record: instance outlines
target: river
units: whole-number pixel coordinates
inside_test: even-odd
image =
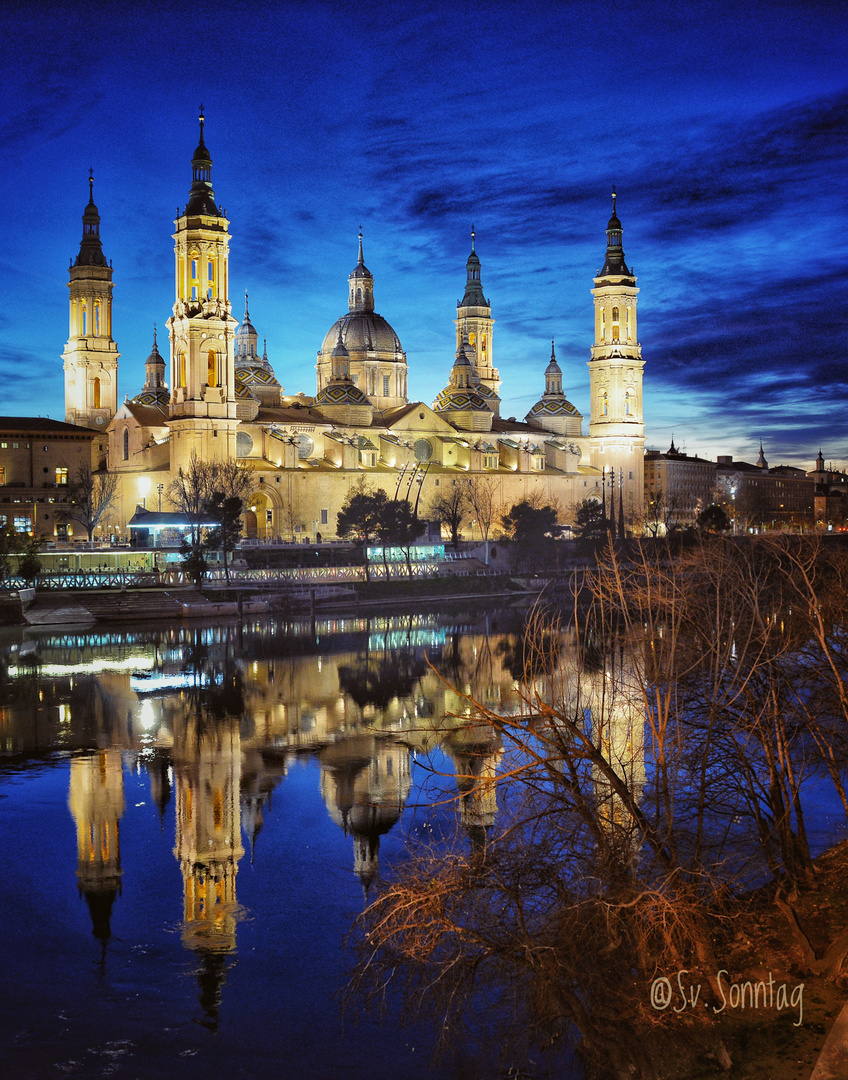
[[[382,1019],[341,1003],[352,959],[344,941],[382,873],[403,855],[407,837],[435,826],[474,835],[491,829],[497,812],[496,797],[445,802],[436,817],[426,809],[457,789],[455,777],[468,772],[469,745],[486,747],[487,733],[468,729],[454,686],[508,710],[515,683],[509,664],[521,625],[518,616],[457,611],[296,622],[262,619],[243,624],[0,631],[0,827],[6,859],[0,892],[5,921],[0,1029],[5,1074],[18,1078],[279,1077],[430,1080],[492,1076],[478,1050],[456,1045],[447,1059],[433,1060],[434,1032],[400,1024],[394,1006]],[[495,765],[500,750],[494,738],[486,752]]]

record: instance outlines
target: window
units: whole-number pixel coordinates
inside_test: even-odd
[[[101,314],[101,303],[99,300],[95,300],[94,307],[94,331],[95,335],[99,335],[101,332],[101,322],[100,318]]]
[[[101,407],[101,383],[99,378],[95,378],[93,382],[93,407],[97,409]]]
[[[320,519],[319,523],[322,525],[327,525],[329,520],[329,509],[320,509]]]
[[[214,387],[218,385],[217,370],[217,356],[215,351],[210,349],[208,353],[208,371],[207,382],[210,387]]]
[[[183,350],[179,355],[178,364],[179,368],[178,373],[178,384],[181,388],[186,386],[186,355]]]
[[[81,331],[82,335],[86,335],[87,331],[87,306],[84,301],[81,308]]]
[[[32,531],[32,518],[28,515],[14,515],[14,529],[18,532],[24,532],[28,533]]]
[[[126,427],[123,432],[123,460],[127,461],[129,457],[129,431]]]
[[[62,485],[67,485],[68,481],[68,469],[64,467],[57,467],[55,470],[55,482],[57,486]]]
[[[5,468],[0,465],[0,486],[4,486],[6,482],[5,475]]]
[[[383,396],[389,396],[390,392],[390,376],[384,374],[383,379]]]

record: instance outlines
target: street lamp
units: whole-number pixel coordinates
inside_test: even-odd
[[[138,479],[138,487],[142,500],[142,508],[146,510],[146,496],[149,491],[151,486],[151,482],[149,477],[143,476]]]

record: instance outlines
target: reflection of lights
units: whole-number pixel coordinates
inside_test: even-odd
[[[108,660],[93,660],[83,664],[46,664],[38,666],[38,673],[43,676],[60,677],[70,675],[97,674],[108,671],[120,671],[144,669],[149,669],[153,667],[153,659],[147,655]],[[31,673],[31,668],[9,667],[10,678]]]
[[[58,708],[58,712],[59,724],[66,725],[71,722],[71,710],[69,704],[60,704]]]
[[[156,723],[152,702],[149,698],[142,701],[140,713],[140,718],[141,726],[148,732]]]

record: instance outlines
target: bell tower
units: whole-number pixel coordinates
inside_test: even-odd
[[[69,423],[104,430],[117,411],[117,378],[119,353],[112,337],[112,268],[103,254],[100,237],[100,216],[93,199],[93,174],[90,170],[89,178],[90,198],[83,215],[83,233],[79,253],[69,269],[70,311],[69,337],[63,352],[65,379],[65,420]]]
[[[589,430],[591,463],[601,469],[613,468],[622,488],[620,500],[629,519],[642,510],[643,494],[644,423],[643,418],[643,362],[637,332],[637,296],[636,277],[626,264],[622,244],[622,227],[616,212],[616,194],[613,188],[612,214],[607,227],[607,245],[604,266],[594,280],[595,333],[589,362],[591,407]]]
[[[203,461],[225,461],[235,458],[236,412],[234,346],[236,320],[232,317],[228,294],[229,223],[222,209],[215,204],[211,180],[212,159],[204,141],[204,113],[201,105],[199,142],[192,159],[192,182],[187,205],[175,222],[175,303],[168,323],[171,357],[171,394],[170,398],[171,464],[174,470],[188,465],[193,453]]]
[[[477,381],[497,396],[500,383],[499,372],[493,365],[492,340],[494,320],[491,316],[491,307],[483,292],[481,280],[481,264],[476,252],[476,236],[472,225],[471,240],[471,252],[466,264],[467,278],[463,299],[457,302],[456,335],[456,347],[458,351],[465,338],[473,351],[473,365]]]

